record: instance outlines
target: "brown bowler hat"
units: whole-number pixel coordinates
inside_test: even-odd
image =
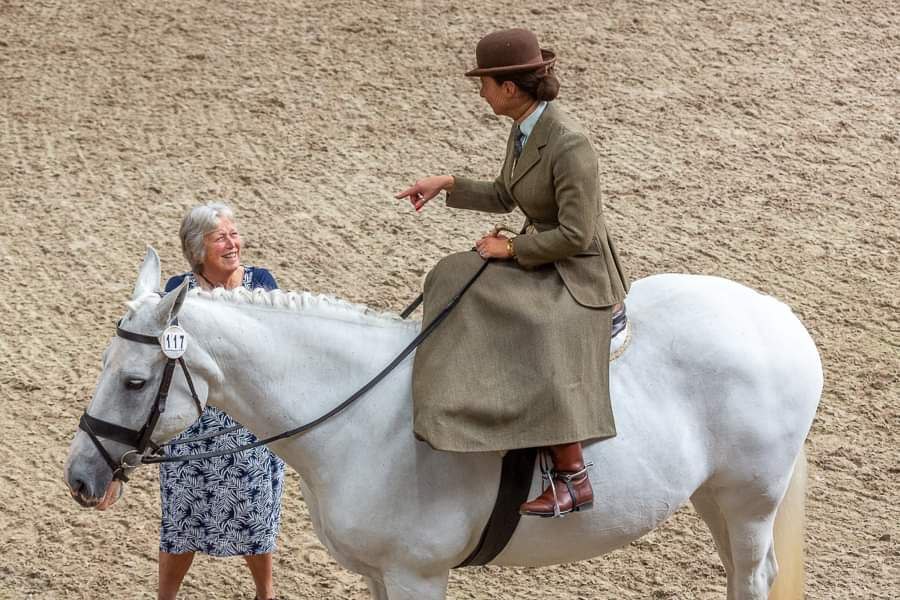
[[[465,73],[465,76],[474,77],[485,75],[493,76],[519,72],[533,71],[545,67],[549,67],[555,63],[556,57],[552,51],[540,48],[536,35],[529,30],[517,28],[493,32],[482,38],[478,43],[476,49],[477,67]]]

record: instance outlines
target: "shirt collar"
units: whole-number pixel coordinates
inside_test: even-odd
[[[529,137],[548,104],[548,101],[541,101],[532,113],[525,118],[519,125],[520,130],[525,136],[525,141]]]

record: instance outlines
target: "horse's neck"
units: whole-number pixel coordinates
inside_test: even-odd
[[[308,423],[337,406],[387,365],[416,334],[415,329],[400,323],[356,322],[296,311],[279,310],[237,305],[226,302],[196,299],[186,304],[182,319],[183,324],[217,364],[222,376],[210,389],[209,403],[227,412],[261,438]],[[274,444],[273,448],[301,473],[315,478],[316,465],[338,462],[349,451],[360,452],[377,449],[385,439],[398,434],[398,428],[411,428],[410,375],[410,358],[390,376],[345,411],[296,438]]]

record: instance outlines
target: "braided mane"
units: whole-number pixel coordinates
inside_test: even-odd
[[[211,291],[195,289],[189,291],[187,296],[205,300],[289,311],[347,321],[386,326],[391,325],[403,325],[411,327],[418,327],[419,323],[413,320],[406,320],[393,313],[374,310],[364,305],[352,303],[327,294],[315,294],[308,292],[287,292],[280,290],[266,290],[259,288],[250,290],[242,287],[232,289],[216,288]],[[148,294],[140,298],[126,303],[130,316],[135,312],[150,298],[158,298],[157,294]]]

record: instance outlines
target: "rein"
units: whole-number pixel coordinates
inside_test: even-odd
[[[168,358],[163,373],[163,377],[148,419],[140,430],[134,430],[90,416],[86,410],[80,419],[79,427],[86,432],[113,472],[113,478],[128,482],[126,470],[132,470],[142,464],[181,462],[240,453],[269,443],[304,433],[346,409],[380,382],[419,346],[437,327],[446,317],[489,264],[489,260],[484,262],[478,270],[442,310],[386,367],[339,405],[309,423],[249,444],[224,450],[181,456],[166,456],[160,454],[163,448],[216,437],[240,428],[236,426],[217,432],[159,445],[152,443],[151,438],[161,414],[165,411],[167,397],[176,362],[181,366],[199,415],[204,411],[183,358]],[[133,342],[160,346],[159,336],[152,336],[131,332],[120,328],[121,321],[116,328],[116,335]],[[116,464],[100,441],[100,437],[113,440],[135,448],[125,452]],[[424,297],[421,293],[401,314],[401,318],[406,318],[420,305]],[[147,448],[153,448],[154,454],[146,455]],[[128,460],[132,455],[137,459],[133,463]]]
[[[155,449],[171,447],[219,437],[238,430],[243,429],[243,425],[235,425],[216,431],[175,441],[160,445]],[[404,309],[400,315],[401,319],[406,319],[423,301],[425,295],[420,293],[417,298]],[[229,452],[237,453],[242,450],[229,450]],[[187,458],[194,458],[192,456]]]

